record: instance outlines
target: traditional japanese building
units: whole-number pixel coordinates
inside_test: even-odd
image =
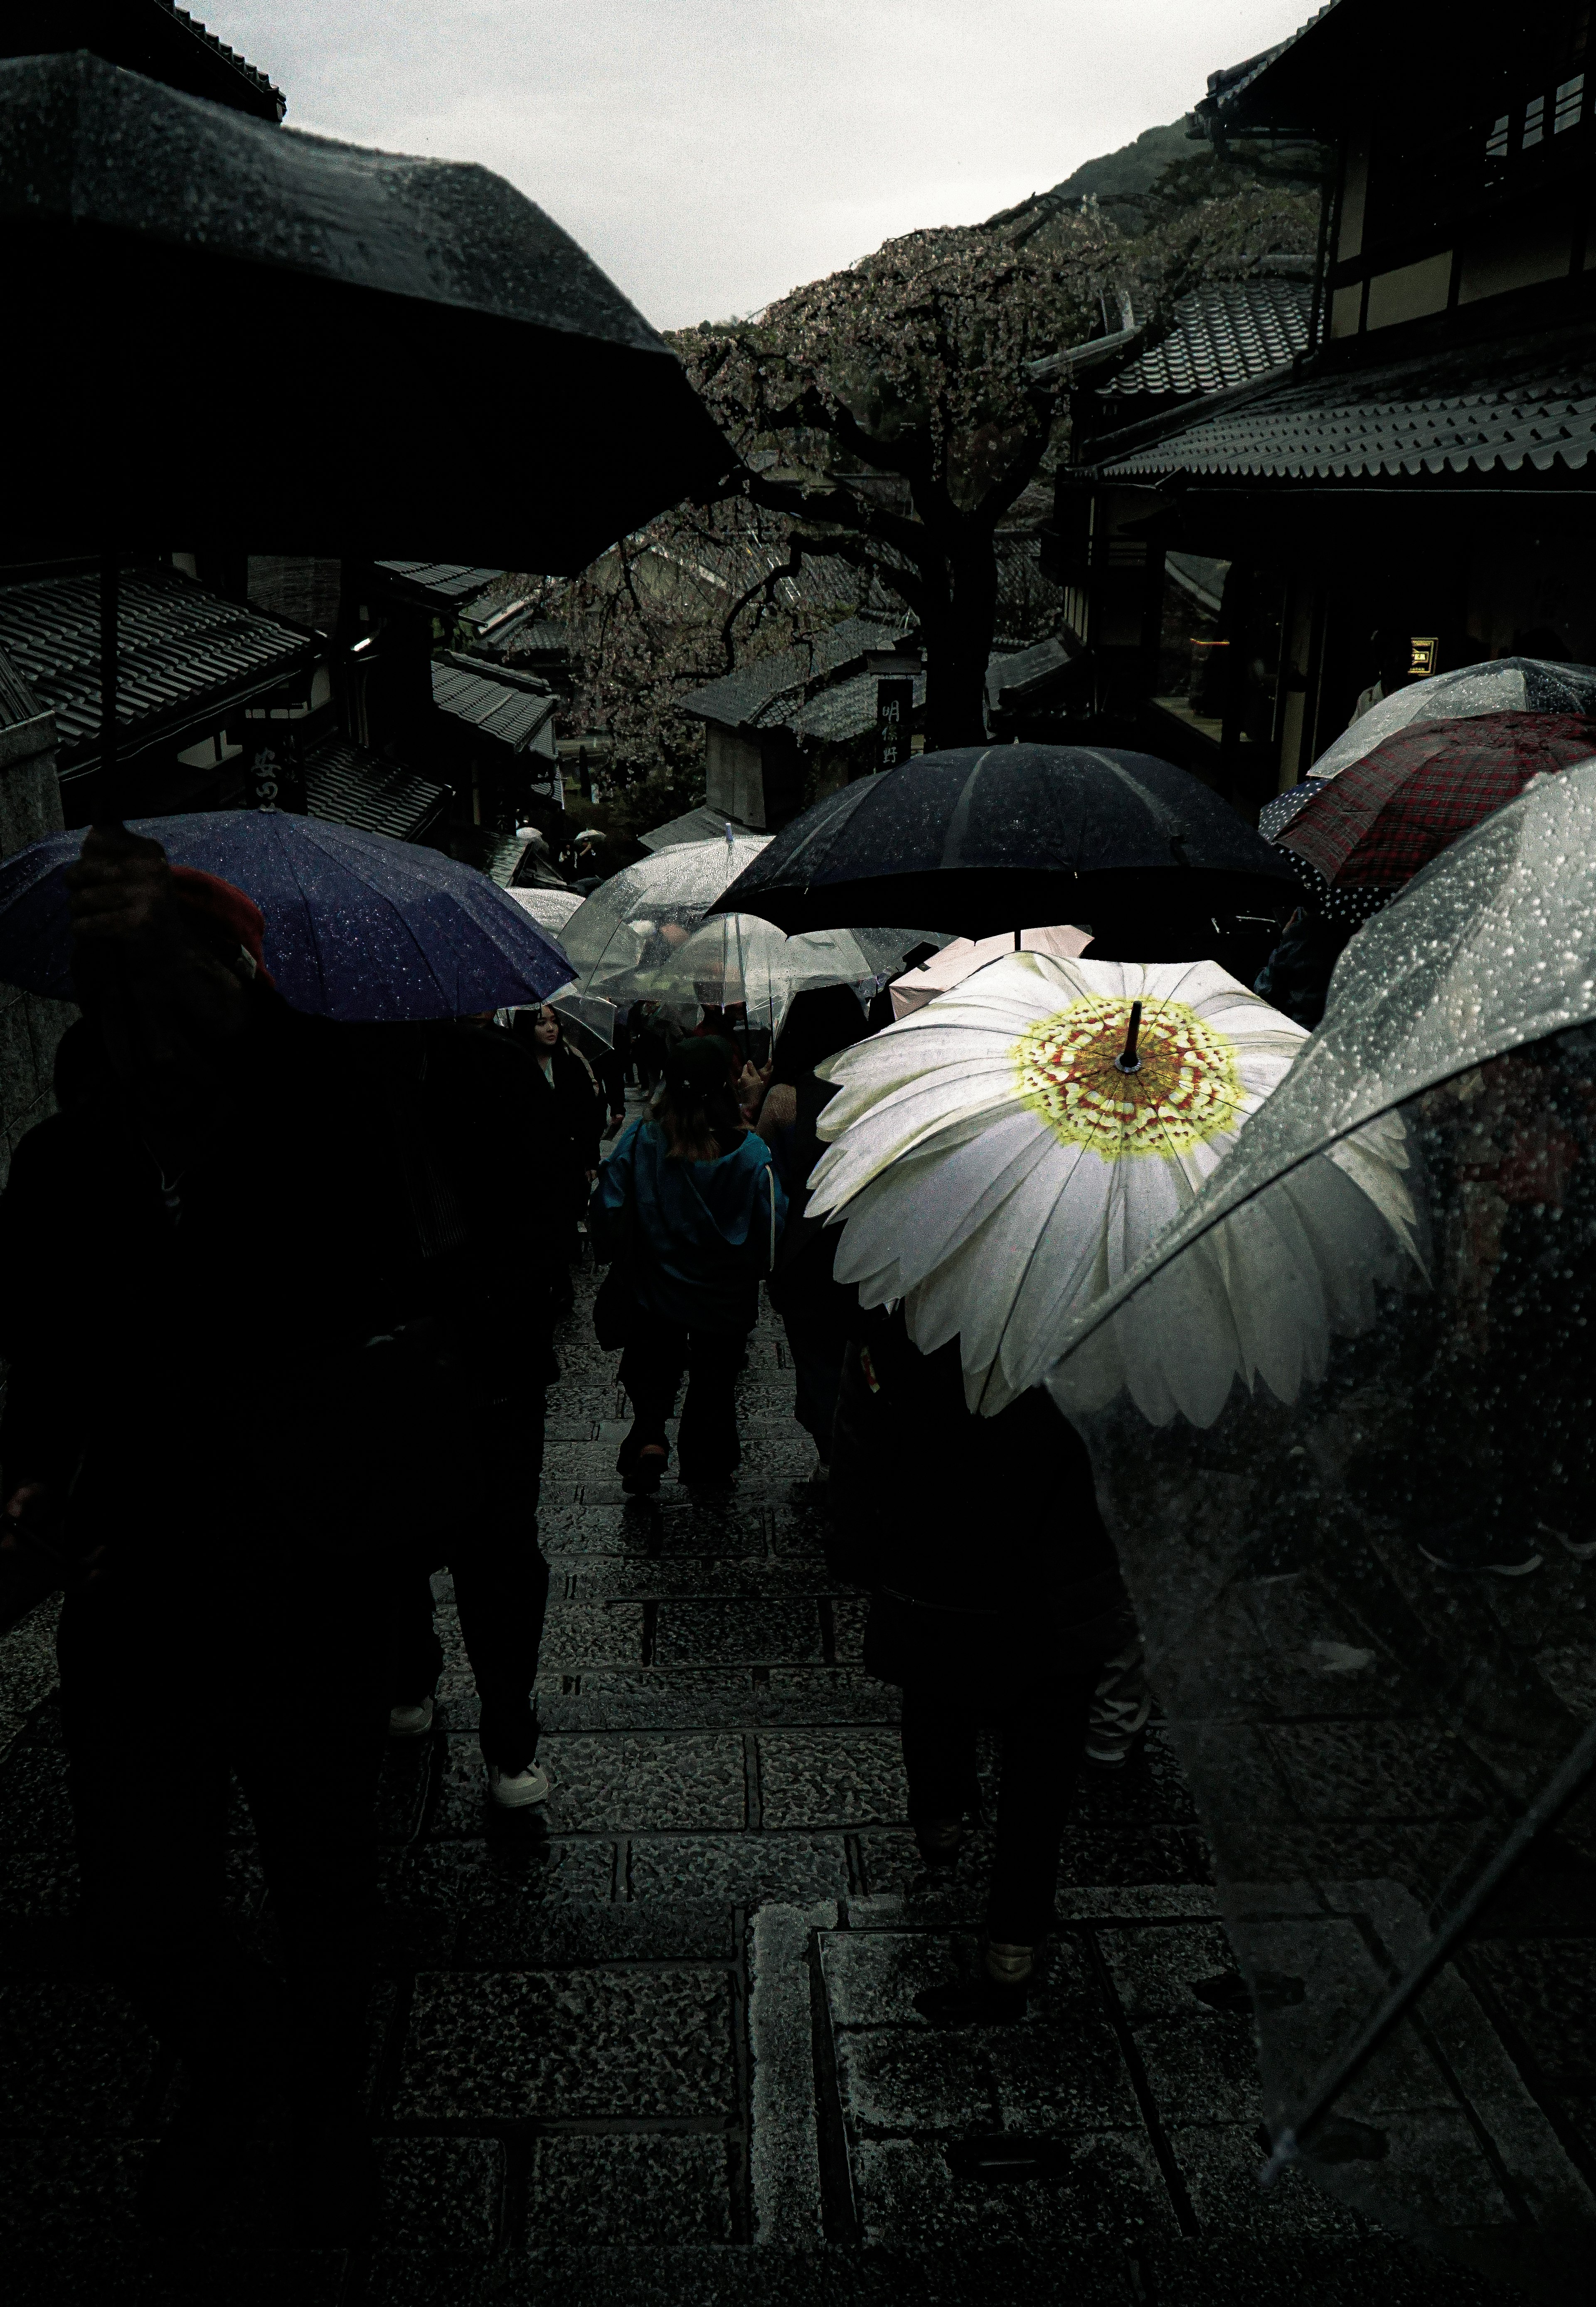
[[[117,707],[118,746],[125,814],[136,816],[245,804],[250,798],[251,752],[262,717],[298,722],[331,705],[331,682],[316,635],[214,590],[168,558],[124,565],[119,582]],[[54,718],[62,802],[67,825],[89,822],[101,750],[99,577],[90,563],[61,562],[40,570],[0,570],[0,646],[36,699]]]
[[[1342,728],[1364,689],[1512,650],[1587,659],[1596,654],[1596,605],[1588,548],[1596,442],[1596,95],[1585,0],[1502,6],[1481,38],[1407,1],[1335,0],[1279,48],[1214,78],[1196,118],[1211,138],[1317,142],[1333,155],[1320,269],[1308,307],[1311,343],[1248,348],[1233,376],[1190,373],[1195,394],[1148,390],[1155,357],[1176,383],[1180,353],[1146,352],[1105,390],[1109,424],[1088,429],[1060,491],[1053,565],[1083,597],[1101,715],[1251,805],[1292,783]]]
[[[903,620],[848,619],[790,648],[751,659],[680,700],[679,710],[706,726],[706,798],[704,806],[645,836],[649,846],[710,836],[730,821],[735,830],[772,831],[825,793],[881,766],[882,684],[897,684],[893,701],[908,708],[905,734],[911,738],[922,716],[926,681],[917,636],[905,634]]]

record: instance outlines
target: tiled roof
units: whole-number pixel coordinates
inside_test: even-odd
[[[35,699],[9,660],[0,653],[0,729],[15,728],[39,718],[46,708]]]
[[[535,657],[553,656],[569,654],[571,628],[563,622],[545,619],[536,619],[518,627],[509,654],[514,657]]]
[[[433,700],[439,708],[518,752],[525,749],[552,719],[559,702],[544,686],[528,676],[500,672],[499,668],[471,668],[456,655],[432,664]]]
[[[1090,661],[1084,651],[1070,652],[1058,638],[1049,638],[1020,650],[993,654],[989,660],[985,686],[989,706],[1000,711],[1013,712],[1043,699],[1064,683],[1068,676],[1085,677]]]
[[[866,649],[889,647],[900,628],[895,623],[852,618],[815,637],[814,641],[750,661],[730,673],[678,700],[680,711],[730,727],[777,725],[793,718],[803,708],[807,685],[860,656]]]
[[[305,760],[305,776],[308,815],[320,819],[404,840],[415,840],[433,825],[450,799],[450,790],[348,741],[335,736],[310,751]]]
[[[877,676],[867,673],[822,690],[800,709],[785,716],[800,739],[842,743],[870,732],[878,725]],[[923,673],[913,677],[913,708],[917,710],[924,705],[927,683]]]
[[[175,4],[175,0],[155,0],[155,4],[192,32],[247,81],[257,97],[269,104],[279,120],[287,109],[286,99],[266,73],[253,65],[239,53],[210,31],[187,10]]]
[[[1206,96],[1194,107],[1198,119],[1221,120],[1229,110],[1244,108],[1244,100],[1253,94],[1257,83],[1276,61],[1295,48],[1299,43],[1336,8],[1339,0],[1328,0],[1291,35],[1240,64],[1210,73]]]
[[[1253,379],[1309,350],[1312,300],[1311,283],[1283,279],[1246,279],[1208,285],[1176,302],[1171,332],[1098,388],[1103,397],[1211,394]]]
[[[141,743],[183,729],[284,682],[310,663],[313,645],[306,636],[257,609],[226,599],[172,568],[157,566],[123,571],[119,586],[117,719],[123,742]],[[36,579],[0,587],[0,646],[42,706],[54,708],[65,766],[92,758],[98,753],[99,725],[99,618],[98,578],[84,574]]]
[[[1188,473],[1241,479],[1251,476],[1322,481],[1371,477],[1546,473],[1584,469],[1596,449],[1596,338],[1584,330],[1566,332],[1557,342],[1477,344],[1377,369],[1360,368],[1283,382],[1273,390],[1244,389],[1228,404],[1198,410],[1115,454],[1108,442],[1099,469],[1109,476],[1128,478]]]
[[[442,607],[455,608],[501,579],[504,572],[499,569],[429,562],[380,561],[372,564],[377,570],[400,581],[405,587],[432,597]]]

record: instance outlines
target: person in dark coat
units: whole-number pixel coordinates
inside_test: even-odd
[[[680,1479],[709,1484],[729,1478],[741,1460],[733,1388],[758,1311],[758,1286],[775,1263],[786,1204],[767,1145],[742,1124],[736,1096],[736,1054],[726,1042],[691,1037],[671,1052],[653,1118],[632,1124],[603,1165],[588,1214],[596,1255],[613,1266],[596,1311],[601,1344],[625,1343],[619,1377],[633,1406],[633,1422],[616,1462],[626,1489],[640,1495],[656,1490],[669,1459],[666,1429],[685,1368],[691,1378],[680,1430]]]
[[[996,1854],[987,1905],[982,1991],[1011,1994],[1028,1983],[1051,1921],[1061,1838],[1102,1662],[1123,1646],[1133,1627],[1111,1542],[1097,1510],[1090,1463],[1083,1441],[1042,1389],[1034,1387],[990,1420],[966,1410],[957,1340],[926,1356],[909,1341],[901,1311],[862,1315],[846,1355],[834,1432],[829,1498],[852,1577],[872,1589],[864,1643],[865,1670],[904,1689],[902,1735],[911,1823],[928,1865],[950,1864],[965,1835],[965,1816],[977,1808],[976,1739],[982,1723],[997,1724],[1003,1740]]]
[[[435,1248],[434,1302],[447,1309],[451,1365],[470,1394],[476,1510],[449,1532],[438,1530],[414,1554],[397,1598],[389,1728],[392,1737],[421,1737],[431,1728],[442,1656],[433,1618],[432,1570],[447,1563],[479,1702],[478,1735],[491,1800],[502,1808],[516,1809],[547,1799],[547,1775],[534,1763],[539,1731],[533,1696],[550,1576],[538,1540],[537,1512],[545,1435],[545,1388],[558,1373],[550,1342],[553,1279],[567,1280],[550,1234],[534,1229],[528,1253],[510,1274],[496,1247],[504,1218],[543,1179],[553,1191],[565,1173],[566,1149],[551,1102],[525,1051],[484,1019],[370,1030],[399,1044],[410,1108],[401,1142],[411,1200]]]
[[[567,1267],[579,1254],[578,1225],[598,1167],[605,1106],[590,1066],[566,1038],[559,1012],[545,1003],[536,1009],[516,1012],[511,1034],[534,1059],[538,1075],[552,1102],[554,1132],[562,1151],[561,1173],[549,1209],[539,1216],[548,1224]],[[557,1310],[567,1310],[573,1297],[568,1273],[555,1284]]]
[[[117,831],[90,833],[71,878],[82,1020],[63,1046],[65,1107],[21,1140],[0,1205],[0,1349],[13,1367],[0,1442],[5,1544],[52,1554],[69,1586],[59,1633],[62,1709],[87,1922],[107,1969],[188,2074],[189,2097],[144,2176],[145,2217],[164,2229],[195,2222],[249,2159],[249,2140],[283,2090],[294,2115],[307,2234],[330,2244],[356,2241],[372,2217],[370,2149],[361,2101],[374,1890],[372,1800],[388,1707],[389,1547],[470,1504],[474,1476],[417,1332],[435,1319],[433,1261],[416,1222],[393,1103],[362,1029],[296,1016],[264,979],[259,911],[227,884],[169,867],[159,845]],[[234,1772],[254,1815],[286,1973],[244,1954],[224,1924],[224,1828]]]
[[[772,1147],[790,1205],[776,1270],[768,1285],[771,1304],[783,1320],[795,1373],[794,1416],[814,1439],[821,1479],[828,1473],[833,1419],[847,1340],[857,1308],[856,1292],[835,1282],[832,1268],[839,1231],[806,1216],[810,1179],[826,1147],[818,1132],[819,1118],[836,1090],[818,1078],[813,1068],[865,1037],[869,1030],[862,1006],[850,988],[837,985],[797,993],[783,1023],[758,1124],[760,1134]]]

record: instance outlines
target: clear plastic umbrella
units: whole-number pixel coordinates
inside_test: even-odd
[[[810,987],[868,981],[897,967],[914,944],[928,941],[918,930],[828,931],[789,938],[754,915],[708,915],[710,905],[765,845],[766,840],[728,833],[723,838],[676,845],[626,868],[599,886],[567,922],[561,939],[578,975],[575,991],[622,1002],[643,999],[716,1006],[744,1002],[751,1016],[764,1011],[771,1021],[794,992]]]
[[[559,940],[562,931],[584,901],[577,891],[545,887],[511,888],[508,895]],[[613,1001],[567,989],[550,998],[549,1005],[596,1035],[605,1046],[613,1046],[617,1010]]]
[[[1072,1324],[1050,1389],[1091,1442],[1098,1489],[1142,1623],[1151,1673],[1213,1842],[1227,1928],[1257,2020],[1272,2168],[1297,2157],[1323,2187],[1382,2224],[1548,2297],[1583,2296],[1596,2222],[1575,2014],[1589,2006],[1596,1850],[1596,763],[1537,783],[1436,862],[1354,940],[1337,970],[1324,1025],[1191,1204],[1144,1259]],[[1401,1130],[1414,1254],[1328,1272],[1304,1250],[1303,1196],[1351,1164],[1367,1131]],[[1254,1328],[1315,1333],[1319,1351],[1261,1358],[1214,1295],[1217,1273],[1255,1292]],[[1137,1381],[1154,1347],[1171,1380],[1161,1397]]]
[[[1526,712],[1561,716],[1596,715],[1596,667],[1522,657],[1506,657],[1437,674],[1406,685],[1374,704],[1326,748],[1298,786],[1266,805],[1259,828],[1272,841],[1315,794],[1317,787],[1363,759],[1396,733],[1416,723]]]

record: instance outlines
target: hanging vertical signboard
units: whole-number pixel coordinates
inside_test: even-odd
[[[909,759],[914,688],[912,678],[878,678],[877,699],[878,768],[884,772]]]
[[[290,724],[248,725],[247,805],[260,810],[305,813],[307,808],[305,775],[299,731]]]

